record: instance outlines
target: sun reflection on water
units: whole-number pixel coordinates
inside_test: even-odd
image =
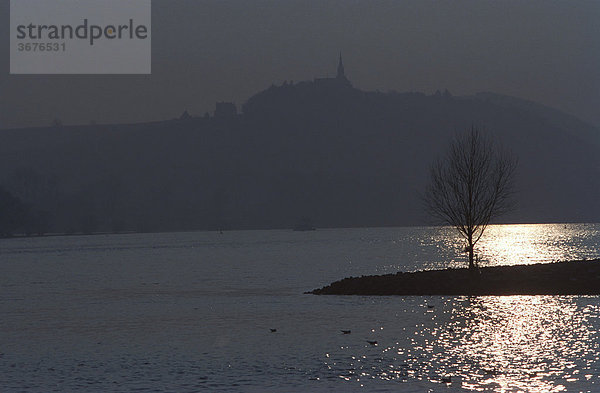
[[[440,298],[434,309],[429,309],[426,302],[420,305],[422,321],[411,328],[395,326],[380,331],[389,333],[379,336],[379,346],[344,346],[327,355],[326,363],[328,370],[344,380],[364,383],[369,380],[391,382],[416,382],[429,389],[436,384],[448,388],[474,391],[497,392],[559,392],[567,390],[586,391],[600,391],[598,317],[600,306],[596,297],[545,296],[489,296],[479,297]],[[405,312],[414,314],[414,310]]]
[[[474,248],[481,261],[481,266],[511,265],[520,264],[546,263],[560,261],[599,258],[599,245],[596,239],[599,235],[597,226],[593,224],[512,224],[508,225],[490,225]],[[454,228],[445,227],[439,229],[421,241],[421,247],[436,247],[445,264],[423,262],[423,266],[427,269],[434,269],[450,267],[454,268],[465,267],[468,262],[464,252],[465,242],[458,234]]]
[[[371,340],[378,339],[378,346],[371,346],[363,340],[341,346],[327,354],[325,374],[367,386],[369,380],[379,383],[417,383],[416,391],[528,392],[532,393],[574,391],[600,392],[600,296],[496,296],[466,297],[400,297],[380,300],[396,312],[395,317],[387,316],[385,329],[365,330],[364,335]],[[527,224],[523,225],[492,225],[475,248],[484,266],[527,264],[596,258],[600,257],[599,226],[591,224],[563,224],[543,225]],[[466,267],[463,242],[452,228],[447,227],[431,231],[425,230],[419,245],[426,250],[435,249],[435,261],[419,260],[415,267],[390,265],[386,272],[454,267]]]
[[[462,306],[454,310],[448,329],[438,336],[438,343],[442,349],[434,358],[441,365],[457,365],[456,370],[445,370],[461,377],[463,388],[478,390],[542,392],[557,392],[565,390],[565,384],[579,381],[587,375],[594,364],[596,333],[587,320],[599,310],[586,307],[582,311],[571,297],[535,296],[489,296],[461,300]]]
[[[561,224],[545,225],[528,224],[516,225],[494,225],[489,227],[477,246],[480,255],[485,264],[494,265],[529,264],[536,263],[581,259],[597,256],[597,247],[590,248],[585,241],[585,237],[590,235],[590,231],[586,224],[568,225]]]

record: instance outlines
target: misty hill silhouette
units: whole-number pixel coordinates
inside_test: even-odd
[[[338,77],[272,86],[250,98],[243,106],[241,114],[211,117],[187,117],[155,123],[123,125],[54,126],[0,131],[0,183],[16,196],[51,216],[54,231],[80,232],[133,230],[146,231],[230,228],[292,228],[302,218],[308,218],[318,227],[413,225],[432,223],[422,210],[419,196],[427,179],[429,165],[444,150],[453,135],[474,125],[483,127],[519,156],[517,184],[518,209],[504,220],[514,222],[600,221],[600,130],[564,113],[535,103],[491,93],[457,98],[448,94],[362,92]]]

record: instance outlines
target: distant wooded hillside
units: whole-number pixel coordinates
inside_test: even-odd
[[[179,119],[149,124],[65,126],[58,123],[50,127],[0,131],[0,185],[20,200],[44,214],[46,230],[62,232],[153,231],[230,228],[290,228],[306,218],[317,227],[416,225],[432,223],[423,211],[420,198],[431,162],[444,150],[453,134],[475,125],[488,130],[519,157],[517,188],[518,209],[503,220],[513,222],[600,221],[600,130],[553,109],[514,98],[485,93],[467,97],[453,97],[447,92],[440,94],[363,92],[346,83],[335,83],[328,79],[274,86],[251,97],[238,115],[225,104],[217,116],[195,117],[186,114]]]

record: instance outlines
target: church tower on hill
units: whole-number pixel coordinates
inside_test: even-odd
[[[337,70],[337,74],[336,78],[341,79],[346,79],[344,71],[344,68],[342,60],[341,51],[339,55],[339,60]]]
[[[341,53],[340,51],[338,61],[337,72],[335,77],[314,78],[314,82],[320,86],[329,86],[334,87],[332,86],[352,87],[350,80],[346,76]]]
[[[351,84],[348,78],[346,76],[341,53],[340,51],[339,57],[336,77],[331,79],[337,83],[344,85],[351,86]]]

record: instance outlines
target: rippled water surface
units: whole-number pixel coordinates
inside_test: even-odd
[[[307,291],[343,277],[465,265],[460,243],[450,228],[321,229],[313,232],[259,231],[110,235],[8,239],[0,240],[0,391],[125,391],[369,391],[445,392],[460,391],[527,392],[600,391],[600,297],[573,296],[441,297],[347,297],[302,295]],[[600,224],[508,225],[490,227],[477,252],[485,265],[533,263],[600,257]]]

